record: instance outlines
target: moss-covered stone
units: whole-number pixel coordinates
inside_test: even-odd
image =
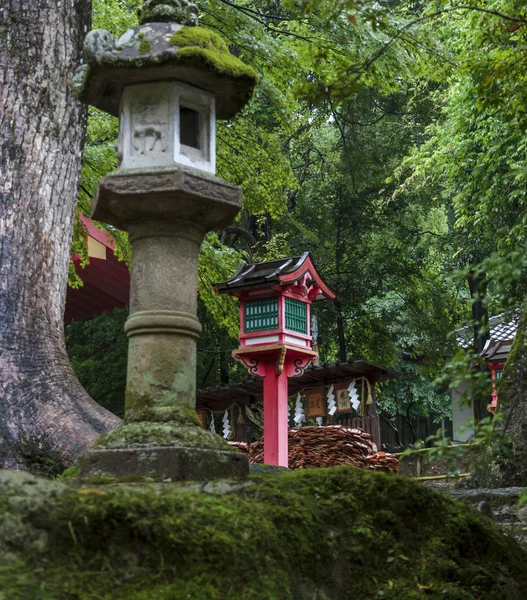
[[[137,422],[133,423],[126,423],[100,437],[95,443],[94,448],[126,448],[145,445],[194,447],[227,450],[232,448],[224,439],[193,424],[183,424],[175,422],[160,423],[152,422]]]
[[[200,67],[205,67],[222,75],[226,75],[238,78],[244,78],[255,83],[257,78],[254,70],[250,67],[235,57],[229,54],[228,55],[220,54],[211,50],[201,48],[193,46],[179,48],[175,55],[183,62],[189,66]]]
[[[371,473],[346,466],[260,476],[239,482],[224,482],[209,489],[201,484],[106,485],[76,488],[53,482],[49,489],[38,488],[40,480],[33,478],[38,501],[34,510],[27,491],[29,476],[21,474],[20,486],[11,485],[8,495],[0,485],[0,596],[10,600],[176,600],[295,599],[304,600],[369,599],[408,600],[432,599],[463,600],[520,600],[527,597],[526,553],[503,534],[490,521],[471,508],[406,479]],[[8,521],[14,524],[9,530],[1,526]]]
[[[175,421],[181,423],[199,425],[200,423],[195,408],[195,372],[190,372],[188,365],[182,364],[178,374],[178,382],[183,389],[178,389],[175,384],[170,390],[163,386],[163,377],[158,375],[154,381],[150,373],[141,373],[140,380],[146,390],[153,389],[155,393],[138,393],[127,386],[125,394],[126,422],[146,421],[167,422]],[[167,374],[166,379],[173,378],[174,369]],[[129,356],[133,354],[129,351]]]

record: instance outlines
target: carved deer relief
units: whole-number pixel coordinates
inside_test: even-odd
[[[135,101],[132,106],[133,123],[131,143],[134,149],[142,155],[151,153],[158,149],[162,152],[166,152],[167,148],[167,143],[168,103],[166,98],[162,99],[156,98],[150,96],[146,96]]]

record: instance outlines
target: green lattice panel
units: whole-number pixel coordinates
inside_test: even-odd
[[[285,300],[285,311],[286,329],[300,333],[307,334],[307,318],[306,303],[286,297]]]
[[[244,306],[245,308],[245,333],[277,329],[278,327],[278,301],[276,297],[246,301]]]

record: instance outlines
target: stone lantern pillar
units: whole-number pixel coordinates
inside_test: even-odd
[[[202,329],[196,315],[198,254],[205,232],[227,227],[241,208],[242,190],[215,177],[215,120],[233,117],[251,97],[256,80],[254,71],[231,54],[221,36],[197,25],[196,7],[185,0],[147,0],[140,13],[140,23],[116,40],[105,30],[90,31],[85,42],[86,63],[76,72],[75,85],[80,99],[121,119],[117,151],[120,169],[102,179],[91,209],[93,218],[129,232],[132,250],[130,314],[125,327],[129,340],[129,351],[124,424],[99,439],[95,446],[79,458],[82,477],[93,473],[115,476],[150,475],[177,480],[231,476],[248,472],[247,458],[231,448],[221,437],[201,429],[195,409],[196,343]]]

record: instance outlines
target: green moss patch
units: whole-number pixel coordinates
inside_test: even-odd
[[[176,54],[178,58],[192,63],[198,67],[205,67],[216,71],[221,74],[249,79],[256,82],[257,78],[256,71],[231,54],[224,40],[216,33],[201,27],[183,27],[170,38],[169,45],[178,47]]]
[[[255,71],[249,66],[230,54],[227,55],[219,54],[213,51],[195,47],[185,47],[180,49],[176,52],[176,56],[190,65],[200,67],[205,67],[221,74],[237,78],[245,78],[256,83],[257,77]]]
[[[355,599],[419,600],[423,598],[457,600],[520,600],[527,597],[526,553],[477,511],[408,479],[367,472],[349,466],[259,476],[246,481],[210,485],[150,484],[93,486],[76,489],[56,482],[51,490],[41,489],[37,510],[33,510],[30,502],[20,502],[24,490],[12,486],[10,495],[0,492],[0,596],[10,600],[170,600],[289,599],[310,600]],[[4,526],[16,515],[16,535]]]
[[[152,49],[152,45],[150,41],[146,40],[142,40],[139,45],[138,49],[141,54],[145,54],[151,51]]]
[[[80,467],[76,465],[70,467],[64,471],[62,473],[57,479],[60,481],[65,481],[78,478],[80,475]]]
[[[182,47],[189,46],[195,46],[206,49],[214,49],[221,53],[229,53],[228,47],[222,37],[218,34],[202,27],[183,27],[183,28],[174,33],[174,34],[169,41],[169,45]]]

